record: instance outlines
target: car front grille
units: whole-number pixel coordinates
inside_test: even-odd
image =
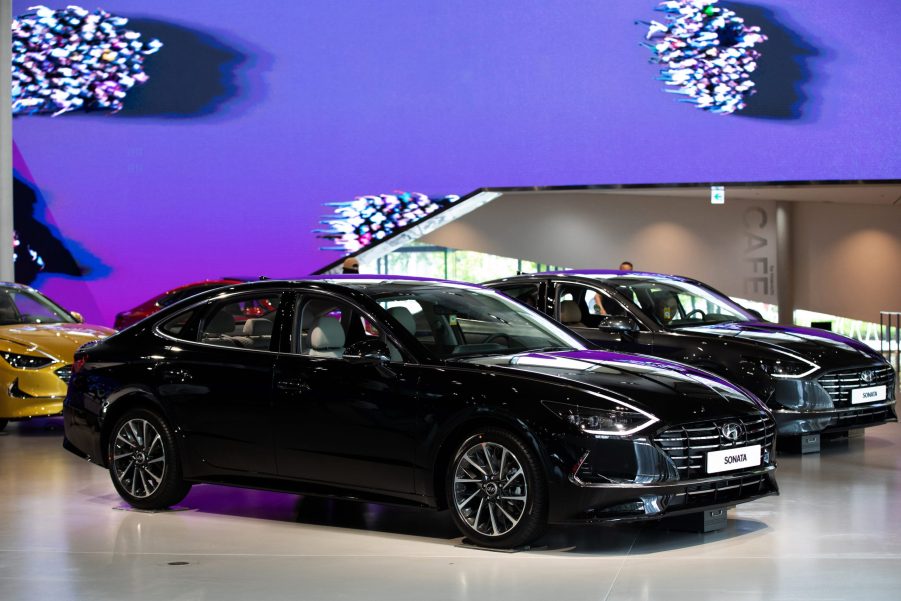
[[[67,365],[54,370],[54,373],[63,381],[68,384],[70,380],[72,372],[72,365]]]
[[[654,440],[666,453],[673,462],[681,479],[697,478],[706,476],[705,458],[707,453],[715,451],[758,444],[761,445],[762,465],[767,465],[766,451],[772,452],[776,431],[775,421],[769,416],[761,415],[756,417],[734,418],[694,423],[669,428],[659,433]],[[740,425],[738,440],[734,441],[725,438],[720,430],[722,426],[735,423]]]
[[[829,372],[819,377],[818,382],[826,391],[832,400],[835,407],[839,408],[851,406],[851,391],[855,389],[882,385],[886,385],[889,398],[891,398],[894,384],[894,372],[891,366],[885,365],[879,365],[840,370]],[[871,372],[871,377],[868,382],[864,380],[865,372]]]

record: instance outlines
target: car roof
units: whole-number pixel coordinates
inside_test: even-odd
[[[263,287],[264,288],[290,286],[309,284],[322,284],[358,290],[364,288],[384,286],[388,284],[407,285],[426,284],[453,287],[462,287],[479,290],[490,291],[492,289],[476,284],[464,282],[412,276],[381,274],[326,274],[305,276],[301,278],[281,279],[266,279],[240,283],[228,288],[235,290],[245,290]]]
[[[325,274],[323,275],[312,275],[301,278],[283,281],[295,283],[301,283],[309,281],[331,281],[340,285],[343,284],[347,285],[354,284],[358,286],[370,284],[380,284],[394,282],[442,284],[447,284],[471,288],[484,289],[484,287],[473,283],[435,278],[413,276],[382,274]]]
[[[574,269],[572,270],[558,270],[518,275],[492,280],[487,283],[491,284],[525,278],[565,277],[582,278],[601,280],[617,277],[640,279],[647,279],[666,280],[697,283],[695,279],[677,275],[641,271]]]
[[[690,278],[687,278],[683,276],[653,272],[626,270],[587,270],[578,269],[574,270],[564,270],[545,272],[545,274],[554,275],[561,275],[591,277],[605,276],[614,277],[624,277],[645,278],[664,279],[680,281],[694,281]]]

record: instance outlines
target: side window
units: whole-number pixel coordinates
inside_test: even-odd
[[[187,327],[197,315],[198,312],[195,308],[181,313],[171,318],[162,324],[159,328],[160,331],[168,335],[176,338],[187,339],[186,325]]]
[[[595,297],[595,291],[580,285],[566,284],[558,287],[557,303],[559,320],[566,325],[572,327],[589,327],[597,305]]]
[[[295,326],[296,353],[310,356],[340,358],[344,355],[345,350],[367,340],[383,340],[388,345],[391,361],[402,361],[401,353],[383,335],[380,328],[358,309],[346,302],[332,297],[308,296],[299,301]]]
[[[512,286],[497,288],[503,293],[531,307],[538,308],[539,289],[540,283],[529,283]]]
[[[601,290],[576,284],[560,285],[558,296],[558,309],[561,323],[575,327],[583,327],[596,328],[600,323],[603,315],[625,315],[625,309],[615,300]]]
[[[422,343],[428,345],[436,344],[434,329],[424,308],[417,300],[409,299],[392,299],[394,300],[381,301],[380,305],[396,320]],[[434,320],[436,324],[443,316],[434,315]],[[442,324],[447,330],[450,326]]]
[[[199,332],[199,340],[204,343],[222,346],[263,350],[270,349],[275,320],[282,293],[268,293],[266,294],[247,295],[227,300],[216,305],[205,318]]]

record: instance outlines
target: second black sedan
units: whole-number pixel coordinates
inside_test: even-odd
[[[890,364],[880,355],[861,342],[824,330],[784,326],[767,322],[706,284],[687,278],[663,274],[600,270],[544,273],[512,277],[485,283],[547,313],[600,348],[648,354],[701,367],[748,389],[769,405],[777,420],[779,434],[787,437],[823,432],[839,432],[896,421],[894,372]]]
[[[733,505],[777,492],[774,476],[775,423],[769,411],[757,400],[713,375],[658,359],[586,350],[582,341],[551,320],[493,290],[438,281],[360,276],[299,281],[267,281],[238,285],[195,296],[77,354],[65,408],[65,448],[108,469],[117,492],[135,508],[162,508],[181,501],[193,483],[206,482],[449,508],[463,535],[484,546],[521,546],[539,536],[548,522],[648,519]],[[247,306],[269,308],[248,318]]]

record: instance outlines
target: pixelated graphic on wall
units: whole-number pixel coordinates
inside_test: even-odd
[[[644,45],[654,51],[653,62],[664,66],[658,78],[667,86],[665,91],[682,96],[678,101],[692,104],[699,109],[722,115],[731,114],[746,107],[746,98],[755,92],[755,83],[751,78],[761,54],[753,47],[767,40],[758,26],[747,26],[743,19],[730,10],[717,6],[717,0],[668,0],[660,3],[656,9],[666,14],[666,24],[656,21],[644,22],[648,28]]]
[[[116,112],[122,108],[125,96],[132,87],[146,82],[148,78],[143,68],[144,57],[156,52],[162,45],[158,39],[143,41],[139,32],[126,29],[127,18],[116,16],[99,9],[93,12],[71,5],[58,11],[44,6],[33,7],[33,12],[19,16],[12,22],[12,109],[14,114],[51,114],[55,116],[74,110]]]
[[[456,195],[449,195],[441,197],[431,197],[421,193],[399,192],[392,194],[370,195],[360,196],[349,202],[324,203],[334,208],[333,214],[324,216],[322,222],[330,228],[313,230],[317,237],[331,241],[333,245],[320,247],[324,250],[338,250],[346,252],[354,252],[417,222],[438,210],[456,202],[460,197]]]

